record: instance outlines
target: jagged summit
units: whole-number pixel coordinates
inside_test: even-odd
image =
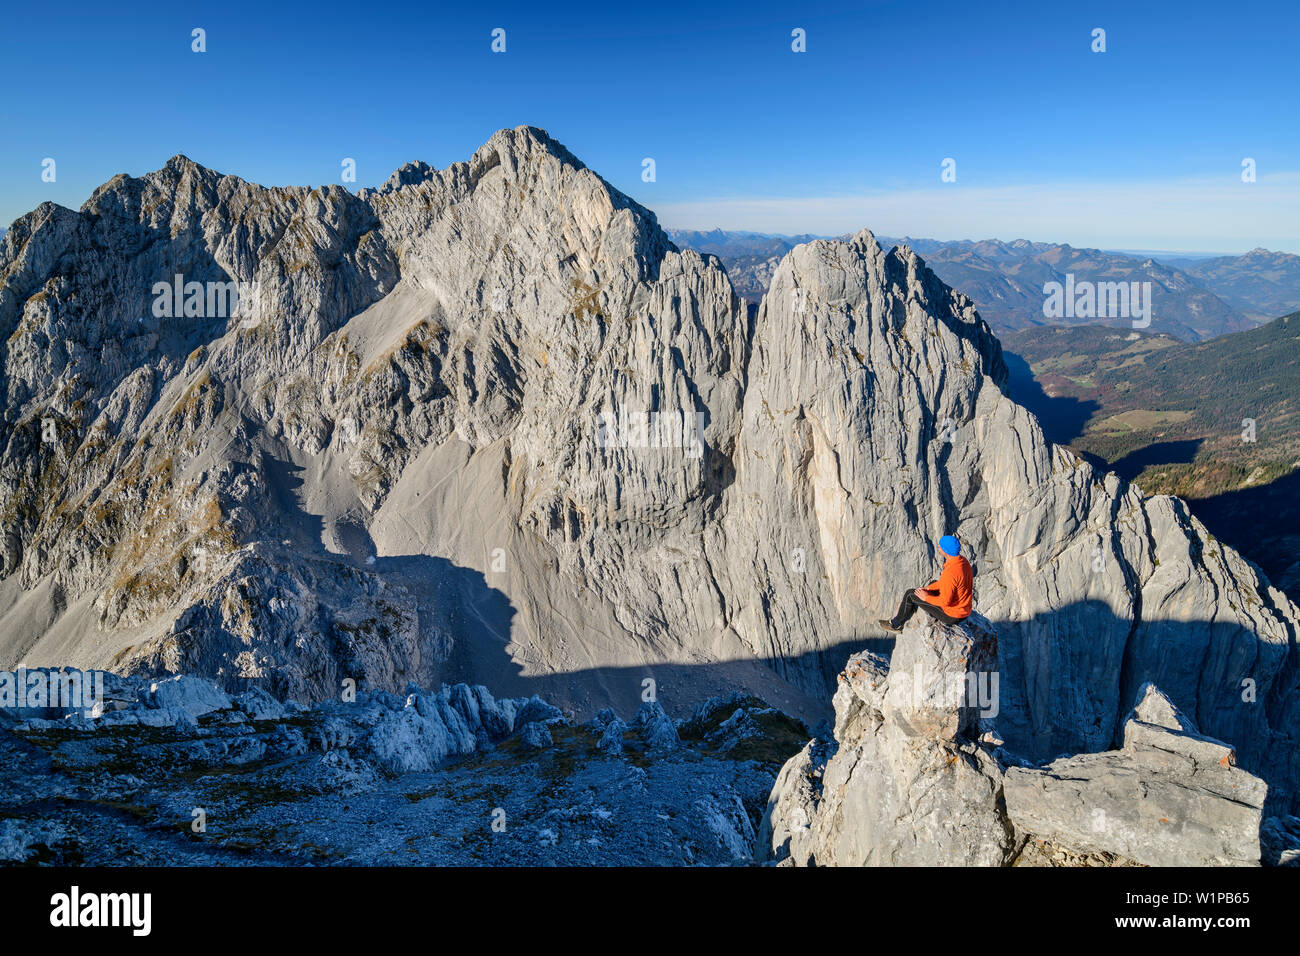
[[[393,173],[381,188],[381,191],[390,192],[399,189],[404,186],[417,185],[428,180],[436,173],[436,169],[423,161],[413,161],[405,164]]]
[[[499,130],[478,150],[476,155],[491,150],[506,147],[518,153],[532,153],[543,151],[555,157],[567,165],[580,169],[586,169],[585,164],[547,131],[541,128],[528,125],[522,125],[512,129],[508,128]]]
[[[196,169],[203,171],[210,171],[207,168],[191,159],[184,154],[178,153],[169,158],[164,165],[163,169],[178,170]]]
[[[490,168],[506,156],[514,163],[536,162],[543,154],[576,171],[588,169],[579,159],[545,130],[527,125],[500,130],[491,137],[464,163],[452,164],[464,168],[470,178],[475,178],[478,170]],[[207,184],[223,181],[249,185],[255,189],[292,193],[317,189],[342,190],[337,184],[326,184],[320,187],[305,186],[259,187],[233,175],[222,173],[194,160],[182,153],[176,153],[157,169],[137,177],[119,173],[94,190],[82,211],[93,210],[92,202],[103,193],[118,189],[140,189],[142,183],[166,184],[171,189],[185,176],[193,176]],[[363,194],[389,193],[405,186],[418,185],[436,176],[439,171],[426,162],[415,160],[402,165],[378,190],[359,190]],[[605,184],[619,206],[637,205],[612,187]],[[56,203],[42,203],[30,216]],[[646,216],[654,217],[648,210],[642,210]]]
[[[545,154],[576,170],[587,169],[580,160],[543,129],[528,126],[500,130],[481,146],[466,163],[452,165],[465,166],[472,176],[476,174],[472,171],[491,167],[500,162],[503,152],[514,162],[534,162]],[[379,191],[390,192],[406,186],[418,185],[435,177],[439,171],[424,161],[414,161],[405,164],[393,173]]]
[[[870,232],[795,246],[780,262],[755,317],[746,314],[718,260],[675,248],[650,212],[611,187],[543,132],[525,127],[497,132],[469,160],[440,169],[409,163],[379,190],[260,186],[184,164],[99,190],[84,210],[24,217],[0,242],[0,514],[0,665],[66,663],[147,674],[185,672],[309,701],[331,697],[348,677],[378,690],[465,680],[513,697],[539,692],[581,711],[628,707],[652,678],[668,710],[741,687],[791,713],[816,717],[842,662],[906,583],[930,579],[937,536],[956,531],[976,557],[977,608],[998,627],[1005,691],[1001,733],[1027,759],[1112,747],[1141,686],[1152,680],[1208,734],[1236,745],[1243,767],[1270,780],[1270,799],[1291,800],[1297,727],[1296,609],[1234,552],[1214,542],[1176,499],[1149,497],[1045,441],[1034,418],[1007,398],[999,344],[966,297],[944,285],[910,249],[882,250]],[[209,308],[206,291],[229,282],[249,290],[251,313]],[[176,309],[175,275],[206,293]],[[1242,701],[1247,679],[1263,704]]]

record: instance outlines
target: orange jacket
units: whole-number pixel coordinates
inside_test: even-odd
[[[927,602],[939,606],[949,617],[964,618],[971,613],[973,604],[973,574],[971,566],[965,557],[955,556],[947,558],[939,579],[923,589],[929,596]]]

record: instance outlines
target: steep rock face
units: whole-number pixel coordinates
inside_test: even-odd
[[[733,613],[757,654],[783,659],[777,666],[808,684],[806,670],[831,662],[797,655],[809,630],[831,643],[865,637],[879,610],[893,609],[902,590],[935,577],[934,540],[950,531],[963,538],[976,567],[977,608],[998,626],[1003,671],[1000,728],[1014,749],[1036,760],[1114,745],[1141,683],[1152,680],[1197,717],[1204,731],[1235,743],[1245,766],[1279,780],[1295,781],[1297,609],[1251,565],[1211,538],[1177,498],[1149,497],[1045,441],[1035,419],[1004,396],[1005,370],[998,345],[965,297],[946,288],[906,248],[884,253],[865,231],[849,243],[814,242],[795,248],[783,262],[758,313],[736,467],[735,504],[723,518],[732,548],[728,566],[759,577],[756,590],[735,579],[727,590],[742,602]]]
[[[445,679],[490,684],[516,696],[540,690],[585,711],[635,699],[649,676],[680,704],[741,687],[796,713],[814,713],[845,655],[903,589],[934,576],[933,538],[953,530],[965,539],[977,566],[977,604],[1001,635],[1001,731],[1015,750],[1037,760],[1115,745],[1142,683],[1155,680],[1205,731],[1236,746],[1243,767],[1269,775],[1272,799],[1290,801],[1297,777],[1296,609],[1233,552],[1213,542],[1176,499],[1148,498],[1044,441],[1034,419],[1006,398],[999,346],[966,297],[947,288],[906,247],[884,252],[871,235],[798,246],[783,259],[752,323],[716,260],[675,249],[646,210],[615,191],[540,130],[500,131],[465,164],[404,166],[379,190],[265,189],[176,158],[155,174],[110,180],[78,213],[45,204],[0,239],[3,573],[0,583],[0,665],[56,663],[210,675],[232,690],[267,682],[278,695],[321,700],[350,677],[380,690]],[[180,273],[186,281],[254,283],[255,315],[153,316],[153,287]]]
[[[265,190],[176,159],[141,181],[120,177],[102,188],[79,214],[47,206],[24,218],[5,240],[0,325],[13,333],[6,359],[5,571],[11,574],[9,660],[41,659],[200,672],[235,681],[270,679],[280,694],[319,699],[349,676],[393,688],[448,660],[455,630],[486,675],[527,668],[529,676],[696,656],[662,621],[717,621],[719,599],[681,578],[671,556],[700,534],[724,484],[725,450],[735,438],[744,337],[738,303],[720,267],[672,248],[648,212],[615,192],[545,134],[525,128],[497,134],[471,161],[442,171],[408,166],[379,191]],[[151,284],[177,274],[197,282],[228,278],[257,284],[256,320],[194,317],[160,322],[148,313]],[[676,416],[676,435],[628,435],[623,410]],[[56,420],[58,441],[43,440],[46,419]],[[644,667],[626,680],[638,693]]]

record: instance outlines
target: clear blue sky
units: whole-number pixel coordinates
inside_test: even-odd
[[[316,3],[291,9],[274,3],[8,4],[0,28],[7,92],[0,104],[0,224],[48,199],[75,208],[115,173],[143,174],[180,152],[207,166],[265,184],[337,183],[343,157],[356,158],[359,186],[378,184],[406,160],[423,159],[440,167],[467,157],[498,128],[526,123],[544,127],[613,184],[657,211],[666,225],[831,233],[867,225],[881,233],[945,238],[1018,237],[1111,247],[1241,251],[1257,244],[1300,252],[1300,73],[1294,61],[1300,6],[1291,2],[1081,3],[879,3],[561,4]],[[190,30],[207,29],[207,53],[192,54]],[[957,159],[957,183],[940,183],[940,163]],[[490,31],[505,28],[507,53],[492,54]],[[1244,157],[1257,161],[1257,183],[1240,182]],[[656,159],[657,182],[641,182],[642,158]],[[40,181],[43,158],[57,160],[57,182]],[[795,26],[807,31],[807,53],[790,51]],[[1094,27],[1106,29],[1107,52],[1090,51]]]

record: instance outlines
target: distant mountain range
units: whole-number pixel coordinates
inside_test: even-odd
[[[1165,263],[1180,269],[1199,280],[1230,305],[1248,315],[1269,318],[1300,310],[1300,256],[1257,248],[1241,256],[1226,256],[1207,259],[1167,259]]]
[[[752,306],[760,300],[770,285],[775,269],[785,254],[796,245],[814,238],[810,236],[785,236],[746,232],[733,232],[716,229],[706,231],[694,230],[666,229],[666,233],[675,245],[718,257],[722,262],[737,294]]]
[[[1095,249],[1079,249],[1066,244],[1037,243],[1021,240],[1008,243],[997,240],[947,242],[907,238],[882,240],[887,244],[908,245],[917,251],[944,281],[975,299],[983,317],[1000,332],[1046,324],[1105,324],[1167,333],[1185,341],[1196,341],[1250,328],[1256,324],[1188,274],[1151,258],[1143,259]],[[1148,283],[1151,297],[1150,325],[1134,325],[1134,314],[1046,316],[1044,287],[1050,283],[1080,287],[1085,283]]]
[[[668,233],[675,244],[725,258],[753,256],[783,255],[796,245],[822,238],[832,237],[809,234],[789,236],[717,229],[705,231],[670,229]]]
[[[753,304],[760,300],[769,286],[776,267],[787,252],[795,246],[822,237],[806,234],[795,236],[785,236],[746,232],[730,232],[718,229],[708,231],[666,230],[676,246],[716,256],[723,261],[727,272],[738,295]]]
[[[943,281],[970,296],[995,330],[1003,333],[1033,326],[1063,324],[1101,324],[1134,329],[1135,310],[1118,310],[1106,316],[1074,308],[1059,316],[1047,316],[1045,287],[1054,282],[1071,290],[1089,283],[1150,283],[1151,306],[1149,327],[1137,316],[1138,328],[1167,334],[1184,341],[1198,341],[1255,327],[1259,321],[1300,308],[1300,256],[1258,249],[1244,255],[1198,259],[1190,257],[1164,260],[1096,249],[1079,249],[1069,245],[1028,241],[974,240],[950,241],[880,236],[881,246],[907,245],[920,254]],[[781,256],[811,236],[780,236],[750,233],[668,230],[674,243],[722,258],[737,292],[752,301],[761,297]]]

